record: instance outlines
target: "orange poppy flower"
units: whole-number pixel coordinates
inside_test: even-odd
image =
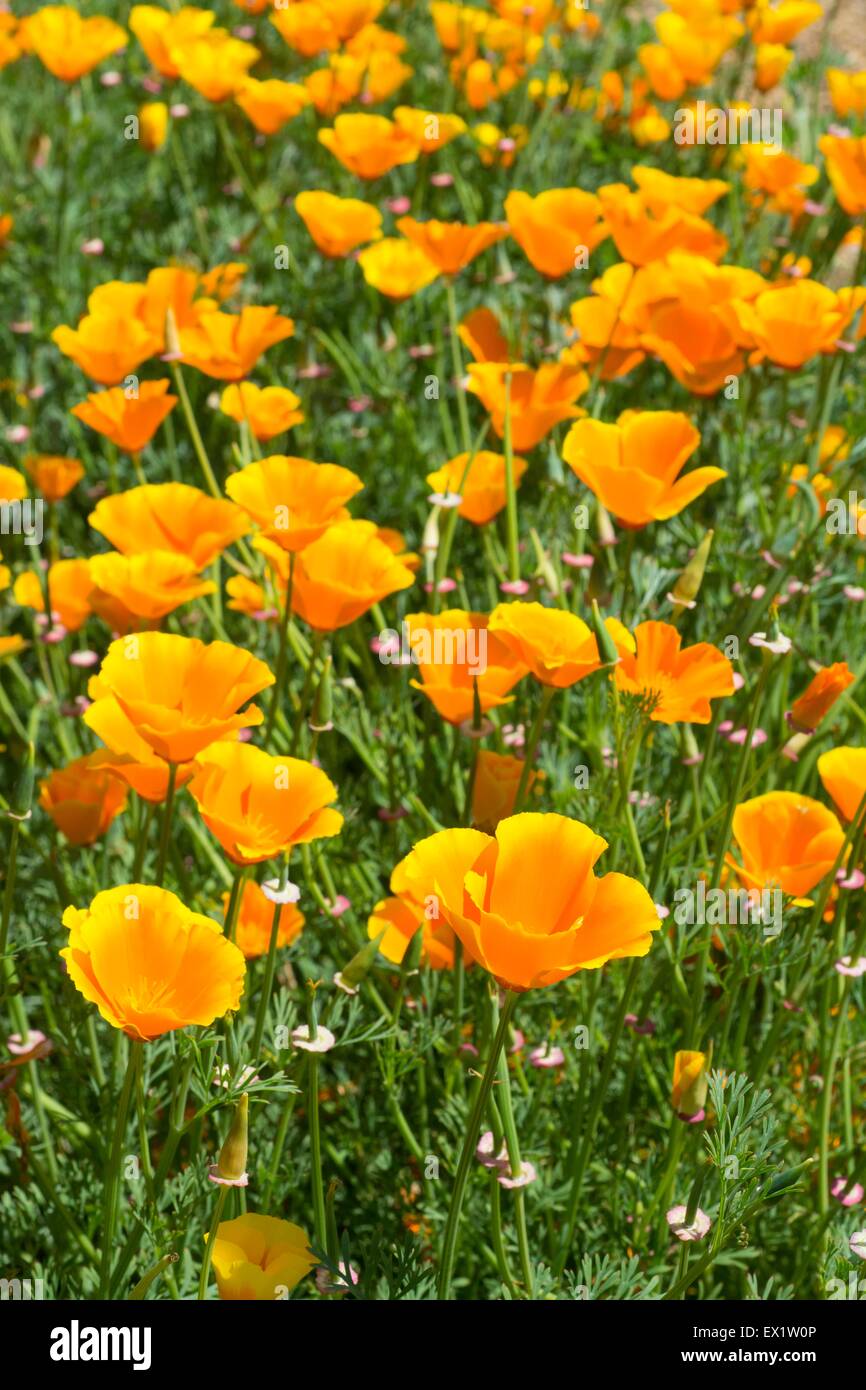
[[[119,449],[136,454],[148,444],[161,424],[177,403],[178,398],[168,393],[169,379],[140,382],[134,396],[128,395],[126,388],[118,386],[111,389],[89,394],[86,401],[71,408],[71,413],[115,444]]]
[[[62,324],[52,332],[51,339],[63,354],[72,359],[92,380],[105,385],[114,385],[136,370],[145,360],[163,349],[164,329],[152,327],[137,315],[142,307],[143,285],[111,282],[95,291],[88,299],[88,312],[80,321],[76,330]]]
[[[27,483],[22,474],[16,469],[0,464],[0,500],[7,503],[22,500],[27,496]]]
[[[460,117],[453,114],[437,113],[405,106],[399,106],[394,110],[393,118],[398,127],[406,132],[421,153],[431,153],[441,148],[466,131],[466,124]]]
[[[145,484],[101,499],[88,518],[89,524],[123,554],[133,556],[154,551],[170,551],[189,560],[196,571],[206,568],[232,543],[249,530],[243,511],[231,502],[211,497],[196,487],[179,483]]]
[[[627,876],[613,872],[596,879],[594,866],[608,844],[583,823],[555,814],[523,813],[500,821],[494,838],[472,829],[440,831],[417,844],[410,855],[411,871],[429,882],[440,913],[463,943],[467,958],[483,966],[503,988],[519,991],[548,986],[583,969],[598,968],[612,958],[646,955],[660,920],[646,888]]]
[[[169,767],[165,760],[159,757],[136,730],[134,725],[113,697],[104,697],[91,704],[85,713],[85,722],[110,750],[110,756],[105,765],[108,772],[134,790],[142,799],[152,803],[162,803],[166,798],[169,782]],[[193,762],[187,762],[176,767],[175,786],[178,789],[187,783],[195,771]]]
[[[866,298],[866,289],[836,292],[813,280],[801,279],[791,284],[768,289],[750,302],[732,301],[728,309],[737,326],[756,345],[749,361],[754,364],[766,358],[777,365],[796,370],[818,353],[832,353],[844,331]]]
[[[275,455],[248,465],[226,479],[226,490],[231,498],[258,523],[266,537],[286,551],[300,551],[322,536],[329,526],[348,517],[345,504],[365,486],[355,474],[341,466],[288,456]]]
[[[113,696],[140,736],[157,755],[171,763],[187,763],[214,742],[225,739],[239,729],[260,724],[264,716],[254,705],[239,713],[240,707],[275,681],[268,666],[244,650],[221,641],[204,644],[200,640],[152,631],[116,640],[110,646],[98,673],[89,680],[89,694],[96,703]],[[87,723],[94,706],[83,716]]]
[[[742,866],[730,854],[726,861],[747,888],[760,890],[778,888],[794,897],[801,897],[809,893],[831,869],[843,845],[844,835],[837,817],[826,807],[810,797],[791,792],[773,791],[744,802],[736,807],[733,819],[733,836],[742,858]]]
[[[76,631],[82,626],[93,610],[91,601],[94,585],[87,559],[60,560],[50,566],[47,573],[47,583],[52,618],[58,621],[70,632]],[[44,591],[38,575],[32,571],[24,571],[16,578],[13,588],[15,602],[44,614]]]
[[[439,269],[422,250],[411,242],[400,238],[383,238],[366,247],[359,253],[357,258],[365,279],[372,287],[389,297],[398,300],[407,298],[424,288],[439,276]]]
[[[397,222],[397,229],[432,262],[443,275],[454,276],[485,250],[508,236],[508,228],[493,223],[485,222],[470,226],[457,222],[443,222],[433,219],[421,222],[411,217],[401,217]]]
[[[814,0],[783,0],[775,6],[765,3],[757,5],[747,16],[747,21],[752,31],[752,39],[755,44],[770,43],[786,44],[791,42],[802,30],[822,17],[825,8]]]
[[[261,355],[274,345],[294,335],[294,321],[281,315],[274,306],[245,306],[238,315],[221,312],[205,312],[180,332],[180,343],[183,361],[208,376],[221,380],[238,381],[249,375]]]
[[[24,465],[34,484],[36,489],[47,501],[55,503],[64,498],[84,476],[85,470],[79,459],[61,456],[31,455],[25,458]]]
[[[302,84],[272,79],[261,81],[248,77],[234,96],[235,102],[248,117],[258,132],[267,135],[273,135],[310,103],[310,97]]]
[[[481,748],[478,750],[472,794],[472,822],[474,826],[488,834],[493,834],[499,822],[512,814],[524,768],[524,760]],[[539,790],[544,778],[544,772],[532,768],[527,779],[526,796],[533,796],[536,786]]]
[[[251,381],[225,387],[220,400],[220,410],[239,423],[247,422],[255,438],[259,440],[267,440],[291,428],[305,419],[301,406],[301,399],[287,388],[279,387],[260,388]]]
[[[320,129],[318,139],[339,161],[349,171],[366,180],[378,178],[396,166],[413,162],[417,159],[419,151],[417,144],[403,128],[381,115],[353,114],[337,115],[333,128]]]
[[[147,102],[139,107],[137,114],[139,125],[139,141],[142,148],[149,153],[154,153],[163,147],[168,136],[169,108],[165,102]]]
[[[77,759],[61,769],[53,770],[49,777],[40,782],[39,803],[71,844],[78,846],[91,845],[103,835],[117,815],[124,810],[127,798],[126,789],[105,765],[112,760],[103,750]]]
[[[262,56],[256,47],[217,28],[172,46],[171,55],[178,68],[179,76],[209,101],[219,103],[235,96],[248,80],[248,69]]]
[[[806,689],[794,702],[788,717],[791,725],[796,731],[809,734],[814,732],[822,720],[841,695],[856,680],[846,662],[842,661],[820,669],[814,676]]]
[[[338,197],[328,192],[311,190],[300,193],[295,197],[294,206],[319,251],[331,258],[342,258],[361,245],[378,239],[381,235],[382,216],[377,208],[359,199]]]
[[[866,70],[851,72],[844,69],[832,68],[826,70],[826,79],[835,115],[843,121],[852,115],[859,116],[866,114]]]
[[[504,438],[506,411],[510,414],[512,443],[516,450],[532,449],[559,422],[576,418],[584,412],[573,403],[587,388],[590,379],[581,368],[561,364],[547,363],[534,370],[522,363],[476,363],[468,365],[469,391],[477,395],[490,414],[494,431],[500,439]]]
[[[234,503],[210,496],[185,482],[148,482],[142,486],[102,498],[88,518],[90,525],[123,555],[140,555],[151,550],[169,550],[191,561],[196,570],[204,570],[230,545],[249,530],[245,515]]]
[[[212,919],[190,911],[172,892],[152,886],[127,884],[98,893],[87,909],[67,908],[62,919],[69,932],[69,945],[60,952],[73,985],[89,1001],[96,1005],[103,1019],[135,1040],[150,1041],[169,1032],[192,1025],[207,1025],[238,1007],[244,986],[245,968],[243,955]]]
[[[670,724],[682,722],[706,724],[711,718],[710,699],[734,694],[733,669],[728,659],[713,644],[701,643],[681,649],[681,635],[674,626],[663,622],[649,621],[638,624],[634,631],[635,650],[621,652],[621,660],[614,670],[614,679],[619,690],[642,697],[650,705],[649,716],[652,721]]]
[[[708,1088],[707,1055],[699,1051],[679,1051],[675,1054],[671,1101],[672,1105],[677,1114],[687,1117],[695,1116],[703,1109]]]
[[[172,55],[172,50],[190,40],[204,35],[214,25],[216,17],[212,11],[185,5],[175,13],[154,5],[134,5],[130,11],[129,26],[138,39],[152,65],[164,78],[175,79],[180,75],[178,67]]]
[[[730,184],[718,179],[681,177],[672,175],[651,166],[637,165],[632,167],[631,176],[649,205],[657,204],[660,209],[667,204],[694,215],[700,217],[730,189]]]
[[[602,665],[596,638],[589,626],[578,616],[564,609],[546,607],[539,603],[514,601],[500,604],[490,614],[489,629],[542,684],[561,690],[571,686],[600,669]],[[635,644],[628,630],[616,618],[605,619],[605,626],[621,656],[634,652]]]
[[[828,176],[840,205],[851,216],[861,216],[866,210],[866,135],[860,138],[825,135],[819,141],[819,147],[825,157]]]
[[[412,572],[377,535],[374,523],[361,520],[345,520],[332,525],[315,541],[299,553],[296,563],[292,596],[292,610],[317,631],[333,631],[349,624],[387,596],[411,586],[414,581]]]
[[[513,190],[506,197],[504,207],[510,230],[535,269],[550,278],[559,278],[575,270],[578,251],[584,249],[590,254],[608,235],[608,230],[602,218],[601,205],[597,196],[577,188],[559,188],[545,191],[534,197],[524,192]]]
[[[255,864],[278,856],[295,845],[339,834],[343,824],[343,815],[328,806],[337,797],[337,790],[321,769],[296,758],[272,756],[248,742],[213,743],[199,759],[198,768],[188,787],[203,820],[234,864]]]
[[[193,599],[215,592],[215,583],[201,578],[194,562],[185,556],[169,550],[148,550],[130,556],[116,552],[94,555],[90,561],[90,573],[95,588],[105,594],[134,619],[155,622]],[[98,601],[94,596],[92,600],[95,608]],[[127,629],[136,624],[125,623]]]
[[[817,763],[818,771],[823,785],[846,821],[851,822],[855,819],[866,789],[866,749],[847,746],[840,746],[821,755]]]
[[[279,1218],[247,1211],[242,1216],[219,1223],[213,1243],[213,1267],[221,1300],[238,1301],[274,1301],[285,1297],[285,1292],[292,1290],[318,1261],[310,1252],[311,1240],[300,1227]],[[294,3],[286,10],[277,10],[274,20],[283,18],[294,10],[319,8],[305,3]]]
[[[331,119],[346,105],[358,97],[363,87],[365,68],[364,62],[347,54],[340,53],[329,56],[327,67],[316,69],[304,79],[305,89],[318,114]]]
[[[454,962],[454,934],[446,924],[439,920],[427,921],[423,905],[417,905],[405,896],[387,896],[376,904],[368,920],[367,933],[371,940],[383,935],[378,948],[385,959],[395,964],[401,963],[412,940],[418,931],[422,931],[421,963],[433,969],[452,970]]]
[[[589,364],[593,372],[598,371],[601,380],[610,381],[626,374],[645,359],[640,332],[623,317],[620,305],[614,301],[600,296],[588,296],[572,304],[570,312],[571,321],[578,334],[578,342],[561,354],[561,361]]]
[[[666,520],[680,512],[713,483],[727,476],[722,469],[706,465],[679,478],[682,467],[700,443],[701,436],[684,414],[667,411],[644,411],[632,415],[620,425],[585,419],[572,426],[563,446],[562,455],[578,478],[624,526],[641,527],[654,520]]]
[[[247,960],[268,954],[275,905],[254,881],[247,879],[244,884],[235,922],[235,942]],[[305,924],[304,915],[293,902],[280,906],[276,943],[278,948],[288,947],[300,934]],[[230,895],[223,894],[223,911],[227,910]]]
[[[712,395],[729,383],[744,370],[745,354],[738,346],[734,336],[712,307],[676,299],[652,308],[649,314],[649,331],[641,334],[639,340],[642,348],[660,358],[680,384],[696,395]]]
[[[620,255],[632,264],[639,266],[663,257],[675,250],[685,250],[701,255],[714,262],[721,260],[727,248],[727,241],[712,225],[700,217],[668,202],[648,199],[642,192],[633,193],[623,184],[601,186],[599,192],[603,217]]]
[[[472,718],[476,685],[482,713],[510,702],[508,694],[529,669],[496,634],[488,631],[488,620],[485,615],[452,608],[437,615],[425,613],[407,615],[404,622],[413,662],[417,665],[421,680],[411,680],[411,685],[429,698],[442,718],[453,724],[460,724]]]
[[[819,169],[813,164],[806,164],[785,151],[771,146],[747,145],[741,150],[745,163],[744,183],[746,188],[752,190],[755,201],[760,202],[759,194],[765,194],[769,199],[769,206],[775,210],[798,216],[801,212],[806,199],[806,189],[816,182],[819,177]]]
[[[459,515],[477,525],[487,524],[506,506],[506,461],[503,455],[483,450],[474,454],[464,453],[457,455],[437,470],[427,475],[426,481],[438,495],[457,494],[462,499],[457,510]],[[512,460],[515,488],[519,486],[528,466],[526,459],[516,456]]]
[[[125,30],[104,15],[84,19],[74,7],[63,5],[47,5],[21,21],[18,34],[28,51],[34,52],[48,71],[63,81],[73,82],[90,71],[107,57],[125,47],[128,41]]]
[[[793,50],[781,44],[762,44],[757,46],[755,53],[755,85],[760,92],[768,91],[779,83],[787,71],[794,57]]]
[[[485,307],[479,307],[464,317],[458,328],[458,337],[469,352],[474,361],[480,363],[508,363],[512,356],[508,343],[501,330],[498,319],[493,311]]]

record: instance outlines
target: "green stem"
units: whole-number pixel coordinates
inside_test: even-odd
[[[161,831],[157,866],[155,878],[156,886],[161,887],[163,883],[170,839],[170,832],[175,795],[177,772],[177,763],[170,763],[168,783]]]
[[[131,1041],[124,1081],[115,1118],[115,1126],[103,1193],[102,1234],[100,1281],[100,1297],[104,1299],[109,1297],[112,1253],[116,1223],[121,1159],[131,1095],[138,1064],[137,1051],[144,1044]]]
[[[203,1301],[206,1296],[214,1245],[218,1235],[218,1231],[229,1188],[223,1184],[220,1189],[212,1222],[207,1237],[200,1275],[197,1296],[197,1301]]]

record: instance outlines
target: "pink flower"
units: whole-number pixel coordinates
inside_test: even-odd
[[[854,1183],[849,1186],[849,1181],[840,1177],[835,1180],[831,1187],[831,1195],[845,1207],[857,1206],[863,1199],[864,1189],[860,1183]]]
[[[533,1164],[527,1161],[522,1161],[520,1167],[520,1173],[515,1177],[508,1168],[500,1174],[497,1180],[501,1186],[507,1189],[516,1189],[525,1187],[537,1180],[537,1172]]]
[[[550,1047],[547,1042],[531,1051],[529,1055],[530,1064],[537,1069],[549,1069],[561,1067],[565,1064],[565,1053],[558,1047]]]
[[[703,1239],[711,1228],[711,1220],[701,1209],[697,1209],[692,1222],[687,1225],[685,1221],[687,1210],[686,1205],[677,1205],[668,1210],[666,1214],[666,1220],[672,1232],[680,1241],[691,1242]]]
[[[291,1038],[294,1045],[297,1049],[313,1053],[325,1053],[335,1046],[336,1040],[334,1034],[328,1029],[321,1025],[317,1025],[316,1033],[311,1042],[309,1025],[301,1025],[292,1031]]]

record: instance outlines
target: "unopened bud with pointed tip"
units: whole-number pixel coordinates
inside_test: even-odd
[[[601,616],[597,601],[593,599],[592,604],[592,616],[591,625],[596,639],[601,665],[604,667],[616,665],[620,659],[615,643]]]
[[[713,540],[714,532],[711,528],[706,533],[689,561],[679,576],[669,597],[676,610],[693,607],[701,587]]]
[[[249,1098],[245,1091],[237,1104],[228,1135],[221,1149],[217,1166],[218,1177],[226,1182],[237,1183],[246,1178],[246,1168],[248,1152],[248,1116]]]
[[[329,654],[325,659],[322,672],[316,691],[309,723],[310,729],[316,733],[328,732],[333,728],[332,715],[331,658]]]

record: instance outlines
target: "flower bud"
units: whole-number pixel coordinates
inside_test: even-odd
[[[678,614],[679,609],[693,607],[702,583],[712,543],[714,533],[711,528],[706,533],[689,561],[679,576],[669,597],[675,608],[674,619]]]
[[[217,1171],[220,1178],[230,1183],[237,1183],[246,1176],[246,1167],[248,1151],[248,1095],[245,1091],[241,1096],[236,1108],[228,1135],[221,1149],[217,1166]]]
[[[601,617],[597,602],[593,598],[592,605],[592,619],[591,624],[597,643],[600,660],[603,667],[616,665],[620,659],[615,643],[609,631]]]
[[[328,732],[333,728],[332,713],[331,657],[327,656],[324,662],[322,673],[316,690],[309,722],[310,729],[316,733]]]

